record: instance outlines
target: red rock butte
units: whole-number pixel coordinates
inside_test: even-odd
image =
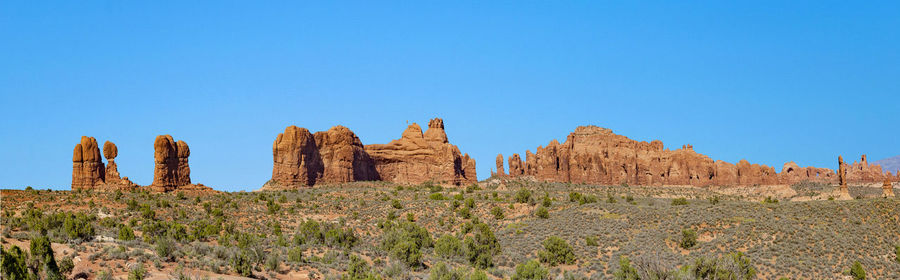
[[[462,154],[456,146],[449,143],[442,119],[436,118],[430,121],[428,130],[423,133],[418,124],[413,123],[401,134],[401,138],[386,144],[363,145],[359,138],[348,128],[341,126],[336,126],[326,131],[311,133],[305,128],[290,126],[277,136],[273,144],[273,169],[272,178],[262,189],[292,189],[322,184],[380,180],[397,183],[416,184],[428,181],[458,185],[476,183],[475,161],[466,154]]]
[[[736,165],[696,153],[690,144],[675,150],[664,149],[663,143],[658,140],[647,142],[634,140],[614,133],[609,129],[593,126],[580,126],[570,133],[564,143],[553,140],[545,147],[537,147],[535,154],[527,150],[524,162],[517,153],[508,158],[509,174],[503,174],[503,155],[498,155],[495,176],[502,177],[530,176],[537,180],[594,184],[675,185],[705,186],[709,185],[732,186],[790,184],[806,181],[837,183],[839,179],[836,172],[828,168],[802,167],[793,162],[786,162],[779,173],[772,167],[741,160]],[[882,173],[880,165],[869,165],[864,154],[860,161],[850,165],[840,162],[841,169],[846,169],[847,182],[862,183],[874,183],[893,176],[889,173]]]

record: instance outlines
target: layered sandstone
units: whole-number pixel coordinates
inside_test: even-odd
[[[73,154],[73,172],[71,189],[78,190],[95,189],[105,183],[105,170],[101,155],[96,139],[92,137],[82,136],[80,143],[75,146]]]
[[[570,134],[563,143],[553,140],[545,147],[538,147],[534,153],[527,151],[524,163],[516,153],[509,158],[509,176],[531,176],[536,179],[545,181],[602,184],[678,185],[704,186],[709,185],[758,185],[791,184],[803,181],[834,182],[839,175],[829,168],[801,167],[792,162],[785,163],[780,174],[771,166],[755,164],[742,160],[735,164],[722,161],[716,161],[705,155],[695,152],[690,144],[675,150],[665,149],[661,141],[655,140],[650,142],[636,141],[614,133],[609,129],[592,126],[581,126]],[[847,177],[852,182],[872,182],[883,178],[880,167],[869,165],[863,156],[861,162],[848,166]]]
[[[465,154],[461,154],[458,148],[448,142],[442,119],[434,119],[429,122],[429,128],[424,134],[418,124],[412,124],[402,133],[401,138],[386,144],[376,144],[364,146],[358,137],[348,128],[341,126],[336,126],[326,131],[313,134],[306,129],[293,126],[286,128],[285,132],[278,135],[273,145],[273,158],[274,162],[272,179],[262,189],[292,189],[322,184],[378,180],[414,184],[430,181],[461,185],[476,182],[475,160]]]
[[[883,197],[894,197],[895,195],[893,191],[893,188],[891,180],[889,178],[885,178],[882,186],[883,190]]]
[[[504,159],[502,154],[498,154],[495,161],[496,167],[496,172],[491,175],[493,176],[502,177],[506,175],[504,165]]]
[[[188,160],[190,153],[187,143],[183,141],[176,141],[169,135],[158,135],[154,142],[154,157],[155,161],[154,176],[153,182],[150,187],[155,191],[162,192],[172,191],[177,189],[182,186],[191,185],[190,170]]]
[[[472,183],[476,182],[475,165],[474,160],[460,153],[458,147],[449,143],[442,120],[438,118],[430,120],[428,129],[424,134],[418,124],[413,123],[401,134],[401,138],[394,140],[387,144],[374,144],[365,146],[367,153],[373,158],[378,173],[382,180],[399,183],[410,183],[414,184],[429,181],[459,185]]]

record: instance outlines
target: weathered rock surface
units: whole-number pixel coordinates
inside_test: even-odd
[[[492,176],[501,177],[505,176],[506,174],[504,166],[504,159],[502,154],[498,154],[495,161],[496,167],[496,172],[492,174]]]
[[[154,157],[155,161],[154,176],[153,182],[150,187],[155,191],[162,192],[172,191],[177,189],[181,186],[191,185],[190,174],[190,169],[188,163],[188,159],[190,152],[187,144],[183,141],[175,142],[171,135],[159,135],[154,142]]]
[[[475,160],[465,154],[461,154],[457,147],[449,143],[441,119],[434,119],[429,122],[429,129],[424,134],[416,123],[411,125],[402,133],[402,137],[387,144],[363,145],[359,138],[348,128],[336,125],[327,131],[311,134],[307,129],[290,126],[276,138],[273,148],[274,165],[272,178],[262,189],[292,189],[322,184],[360,181],[381,180],[399,183],[420,183],[431,180],[438,183],[463,184],[476,182]]]
[[[316,181],[322,183],[340,183],[358,181],[368,181],[379,180],[378,174],[374,165],[374,161],[367,154],[363,145],[359,138],[349,129],[343,126],[335,126],[327,131],[314,133],[314,138],[324,168],[321,179]]]
[[[442,119],[437,118],[430,121],[428,130],[423,134],[421,129],[416,123],[410,124],[402,134],[400,139],[394,140],[387,144],[374,144],[365,146],[366,151],[375,162],[375,166],[381,179],[390,182],[415,184],[428,181],[458,185],[473,183],[477,181],[475,171],[475,160],[461,154],[458,147],[449,143],[444,128]]]
[[[600,184],[677,185],[693,185],[697,186],[716,185],[758,185],[791,184],[803,181],[834,182],[839,175],[829,168],[801,167],[792,162],[785,163],[780,174],[771,166],[755,164],[742,160],[735,164],[722,161],[715,161],[707,156],[695,152],[690,144],[675,150],[664,149],[663,143],[658,140],[647,142],[633,140],[621,135],[614,134],[611,130],[594,126],[581,126],[569,134],[565,142],[552,141],[545,147],[537,147],[535,154],[527,150],[524,164],[516,153],[509,158],[509,176],[531,176],[538,180]],[[846,177],[850,182],[877,182],[884,177],[879,166],[868,165],[864,155],[861,162],[848,166]]]
[[[893,188],[892,183],[889,177],[891,176],[888,176],[888,178],[885,178],[882,186],[883,190],[883,197],[894,197],[895,195],[893,191]]]
[[[73,167],[72,184],[71,188],[74,190],[95,189],[105,183],[105,169],[102,161],[100,151],[96,139],[92,137],[82,136],[80,143],[75,146],[73,154]]]

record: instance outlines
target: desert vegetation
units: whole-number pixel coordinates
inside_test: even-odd
[[[0,228],[2,235],[2,273],[4,279],[141,279],[154,277],[196,279],[236,276],[264,279],[385,279],[410,278],[449,279],[741,279],[814,279],[847,277],[858,279],[900,279],[900,200],[877,198],[877,193],[860,186],[850,186],[855,200],[808,199],[826,197],[832,186],[803,184],[789,187],[790,193],[739,193],[728,188],[608,186],[493,180],[462,187],[443,187],[438,184],[400,185],[378,182],[360,182],[283,191],[216,193],[176,192],[168,193],[23,190],[4,190]]]

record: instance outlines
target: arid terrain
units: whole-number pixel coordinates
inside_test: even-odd
[[[37,238],[45,236],[52,242],[53,259],[66,279],[235,279],[245,277],[261,279],[386,279],[409,278],[452,279],[533,279],[546,278],[585,279],[656,279],[652,275],[678,279],[711,279],[714,273],[725,279],[849,279],[851,267],[858,261],[870,279],[900,279],[900,199],[880,197],[881,186],[850,185],[851,200],[833,200],[837,186],[809,182],[761,188],[674,186],[604,186],[539,182],[520,178],[505,180],[493,178],[463,187],[449,187],[428,183],[409,185],[381,182],[353,182],[287,191],[236,192],[194,191],[155,193],[144,190],[119,192],[24,190],[2,190],[2,246],[7,253],[15,245],[27,252]],[[27,264],[31,270],[42,265],[31,258]]]

